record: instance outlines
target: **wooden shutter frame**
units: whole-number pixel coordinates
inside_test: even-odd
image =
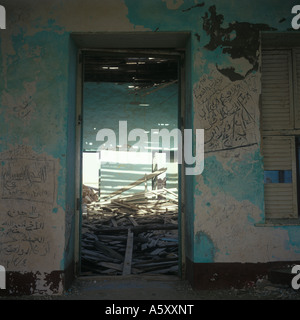
[[[292,55],[293,61],[292,59],[293,79],[293,89],[294,93],[293,95],[294,115],[294,123],[295,129],[300,129],[300,49],[292,49]]]
[[[287,218],[298,218],[298,212],[297,189],[297,176],[296,155],[296,151],[295,136],[264,136],[263,139],[263,146],[267,142],[269,145],[277,141],[284,140],[290,140],[290,153],[289,157],[291,160],[291,166],[290,170],[292,171],[292,184],[282,183],[272,183],[264,185],[265,209],[265,215],[267,219],[278,218],[282,219]],[[266,203],[271,201],[268,193],[274,191],[276,195],[276,191],[280,188],[288,190],[290,184],[292,189],[292,211],[280,212],[274,209],[275,212],[270,211],[268,212],[266,207]],[[269,167],[264,164],[264,170],[275,170],[274,166]],[[279,197],[276,201],[280,201]],[[280,170],[277,167],[276,170]],[[287,167],[283,169],[288,169]]]
[[[292,73],[293,62],[292,49],[263,49],[262,52],[262,89],[261,112],[261,125],[264,131],[269,131],[285,129],[290,130],[294,129],[294,108],[293,103],[294,99],[293,90],[293,71]],[[282,126],[278,125],[273,126],[269,124],[264,123],[264,119],[266,111],[264,104],[263,81],[264,73],[263,73],[264,63],[263,58],[268,54],[274,56],[283,54],[287,55],[288,82],[289,94],[289,119],[288,124]]]

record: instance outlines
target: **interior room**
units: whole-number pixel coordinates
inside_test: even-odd
[[[83,53],[83,68],[84,72],[82,126],[82,226],[81,253],[81,275],[101,274],[103,275],[154,274],[179,274],[178,220],[178,162],[176,158],[178,153],[177,131],[179,115],[179,94],[178,57],[169,55],[164,52],[139,52],[135,53],[90,51]],[[167,142],[161,133],[165,131],[173,133],[167,136]]]

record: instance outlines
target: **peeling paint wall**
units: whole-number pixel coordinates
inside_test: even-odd
[[[4,266],[8,273],[8,293],[16,294],[27,293],[62,293],[65,287],[66,270],[71,273],[74,271],[75,225],[75,128],[76,78],[77,50],[70,38],[70,31],[99,31],[134,30],[127,17],[128,9],[122,1],[55,1],[15,1],[1,2],[6,9],[7,19],[7,28],[0,34],[0,67],[1,71],[0,124],[1,131],[0,146],[1,170],[0,234],[0,264]],[[103,17],[99,19],[99,11]]]
[[[261,85],[260,80],[260,69],[259,32],[280,30],[280,18],[274,15],[272,24],[261,23],[269,19],[259,19],[260,13],[263,17],[262,9],[255,16],[255,21],[249,18],[245,21],[238,21],[238,16],[233,20],[226,21],[227,14],[231,16],[230,10],[218,11],[218,4],[210,6],[203,16],[203,29],[208,37],[200,58],[206,58],[205,72],[194,84],[193,90],[194,100],[194,126],[205,129],[205,169],[202,175],[196,178],[196,188],[200,196],[195,193],[195,242],[194,259],[198,262],[250,262],[295,261],[299,260],[299,243],[295,245],[295,234],[298,226],[261,227],[265,220],[264,212],[263,165],[260,149],[260,125],[259,102]],[[211,51],[212,57],[208,57]]]
[[[76,49],[70,41],[70,32],[145,31],[190,31],[192,36],[186,66],[188,73],[186,126],[192,128],[204,128],[206,141],[205,168],[202,176],[188,177],[185,208],[187,256],[192,262],[249,262],[300,261],[300,238],[298,226],[265,227],[258,225],[264,221],[263,172],[259,126],[260,66],[260,31],[290,31],[292,1],[256,0],[251,2],[243,0],[236,1],[152,0],[108,0],[98,1],[88,0],[62,1],[4,0],[0,3],[6,8],[6,30],[0,30],[0,116],[0,162],[1,166],[0,215],[0,264],[6,267],[8,271],[32,275],[30,283],[35,282],[34,286],[27,289],[33,293],[44,292],[62,292],[64,287],[62,274],[72,263],[74,247],[74,170],[75,112],[75,59]],[[57,271],[59,275],[53,281],[53,271]],[[16,285],[13,281],[10,290],[14,291]]]

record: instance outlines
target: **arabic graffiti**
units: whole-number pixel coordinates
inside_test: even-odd
[[[54,189],[54,178],[55,168],[54,161],[23,159],[16,159],[12,160],[7,160],[3,161],[1,178],[2,182],[2,199],[9,199],[30,200],[36,202],[53,203],[55,190]]]
[[[7,210],[5,216],[4,216],[0,225],[0,243],[2,263],[4,262],[7,268],[16,267],[25,267],[27,263],[27,259],[32,255],[45,256],[49,253],[50,249],[49,243],[43,233],[44,233],[45,226],[43,214],[40,213],[37,207],[33,206],[28,210],[22,209],[11,209]]]
[[[234,83],[227,81],[220,75],[211,78],[207,75],[202,77],[194,88],[194,100],[197,105],[197,115],[200,120],[202,128],[205,128],[205,152],[211,152],[227,150],[249,146],[257,143],[256,131],[257,123],[255,111],[255,107],[257,108],[258,102],[255,104],[255,95],[257,95],[255,76],[249,76],[244,80]]]
[[[4,266],[8,270],[23,270],[34,267],[37,262],[42,260],[46,267],[54,262],[53,257],[54,251],[50,249],[53,245],[53,238],[52,234],[58,230],[59,220],[57,216],[53,218],[53,209],[56,204],[56,180],[58,163],[52,158],[37,154],[28,147],[24,146],[19,146],[16,148],[3,152],[0,156],[0,256],[0,264]]]

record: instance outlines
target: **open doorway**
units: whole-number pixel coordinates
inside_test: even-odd
[[[179,111],[180,74],[179,55],[162,51],[124,51],[88,50],[82,51],[83,71],[82,144],[81,259],[80,275],[176,274],[180,271],[179,201],[179,174],[177,157],[181,145],[178,145]]]

